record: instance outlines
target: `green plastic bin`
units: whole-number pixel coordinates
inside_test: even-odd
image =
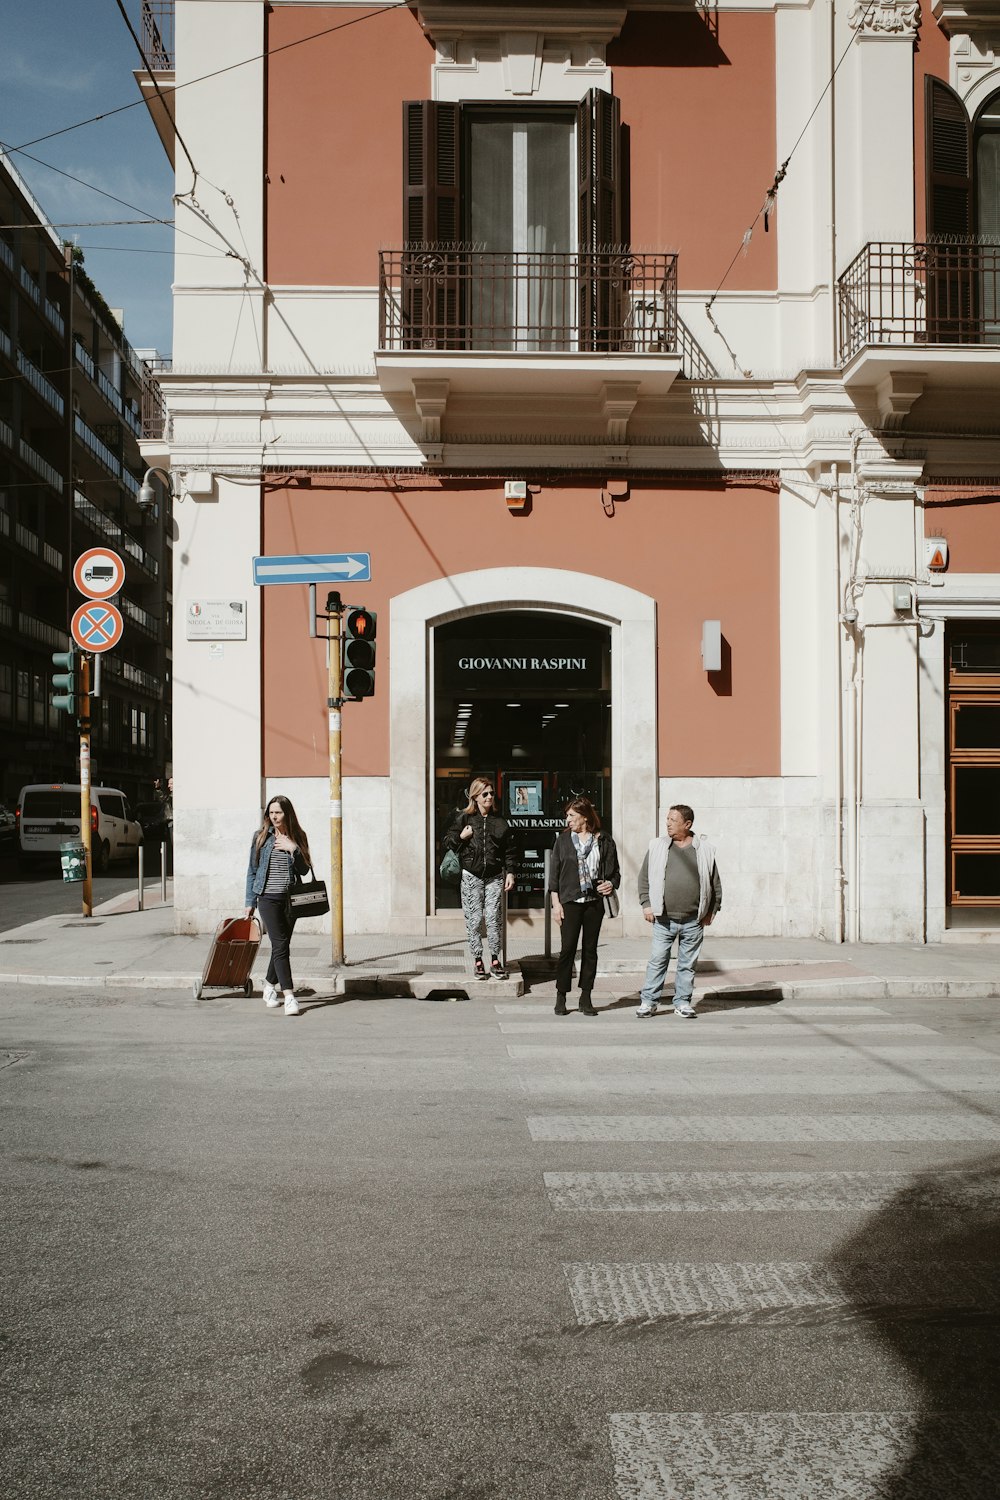
[[[83,881],[86,877],[86,847],[80,840],[71,840],[60,843],[60,855],[63,881],[68,883]]]

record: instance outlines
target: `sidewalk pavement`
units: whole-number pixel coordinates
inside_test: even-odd
[[[694,1000],[723,995],[751,999],[940,998],[1000,998],[1000,942],[970,941],[930,945],[902,944],[837,945],[823,940],[756,937],[728,938],[709,929],[698,968]],[[189,990],[193,999],[212,942],[208,935],[177,935],[174,931],[171,882],[163,905],[159,889],[148,891],[144,911],[137,911],[134,891],[97,907],[92,918],[60,913],[0,934],[0,982],[89,988]],[[349,935],[345,942],[348,963],[338,970],[331,967],[329,936],[302,927],[291,948],[297,986],[322,994],[411,996],[481,994],[504,999],[522,995],[527,978],[533,998],[549,999],[554,991],[552,963],[546,961],[537,933],[509,940],[510,980],[480,984],[471,977],[464,939],[382,934]],[[595,993],[621,998],[638,992],[648,955],[649,943],[641,938],[602,941]],[[267,964],[266,939],[253,967],[258,991]],[[206,990],[206,1001],[221,991]]]

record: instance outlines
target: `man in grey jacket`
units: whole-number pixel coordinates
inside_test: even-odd
[[[666,836],[652,839],[638,875],[638,894],[645,918],[653,927],[652,947],[636,1016],[646,1018],[656,1013],[667,974],[674,941],[678,943],[673,1008],[676,1014],[692,1019],[697,1015],[691,1003],[696,962],[703,942],[704,931],[721,909],[722,888],[713,847],[706,837],[692,833],[694,813],[688,805],[674,805],[667,811]]]

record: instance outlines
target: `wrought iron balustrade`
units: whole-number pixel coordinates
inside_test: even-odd
[[[623,247],[599,252],[500,252],[453,245],[429,245],[380,252],[379,306],[380,314],[379,347],[383,350],[554,352],[663,353],[676,349],[677,325],[676,255],[672,253],[635,253]]]
[[[171,71],[174,65],[174,41],[175,9],[174,0],[142,0],[141,15],[143,49],[153,71]]]
[[[935,241],[907,243],[875,242],[866,245],[838,281],[839,323],[839,357],[845,363],[867,344],[944,345],[1000,345],[1000,243],[977,243],[974,239],[944,238]]]

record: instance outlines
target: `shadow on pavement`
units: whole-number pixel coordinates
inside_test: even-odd
[[[908,1374],[915,1392],[910,1454],[898,1472],[882,1479],[878,1500],[989,1500],[997,1494],[1000,1469],[1000,1286],[997,1262],[1000,1225],[1000,1155],[920,1174],[883,1209],[867,1220],[862,1230],[839,1248],[830,1265],[858,1313]],[[914,1283],[931,1280],[931,1296],[884,1306],[871,1299],[872,1264],[888,1256],[912,1263]]]

